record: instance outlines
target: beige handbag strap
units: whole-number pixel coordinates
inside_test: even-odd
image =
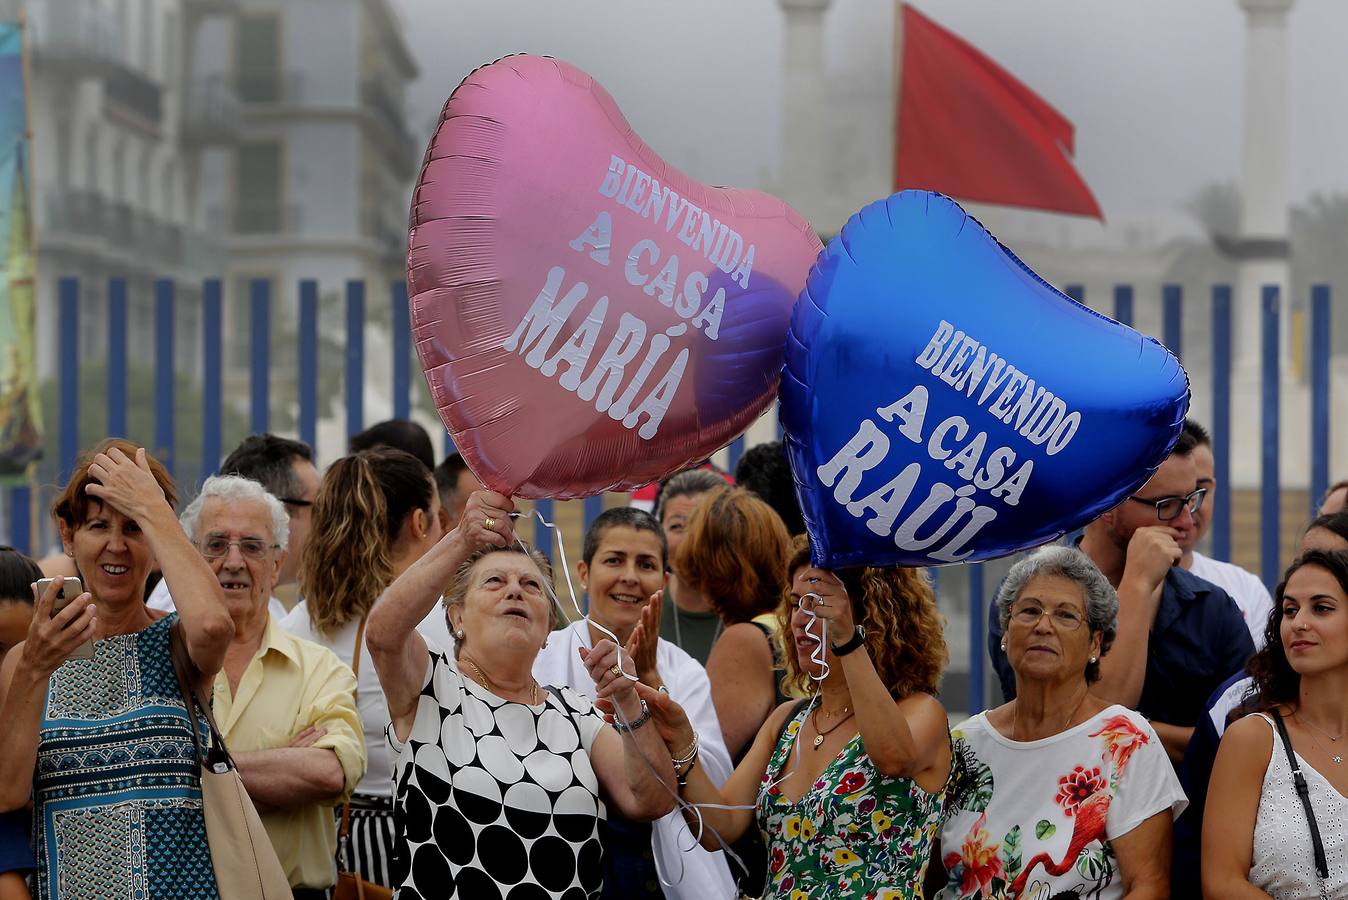
[[[352,667],[356,680],[356,688],[352,695],[358,704],[358,682],[364,630],[368,616],[368,611],[359,621],[353,650]],[[338,854],[344,854],[350,828],[350,802],[349,797],[343,805],[341,822],[338,835],[339,839]]]

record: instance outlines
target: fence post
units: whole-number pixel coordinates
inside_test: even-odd
[[[127,418],[127,279],[119,277],[110,279],[108,285],[108,344],[107,367],[107,436],[128,437]]]
[[[1114,318],[1120,323],[1131,327],[1133,323],[1133,289],[1131,285],[1116,285],[1114,289]]]
[[[1163,285],[1163,334],[1164,344],[1177,359],[1182,357],[1182,289],[1180,285],[1172,284]]]
[[[76,277],[62,277],[58,284],[59,320],[59,392],[60,400],[59,423],[59,483],[64,484],[70,479],[79,450],[79,329],[80,284]]]
[[[250,285],[251,366],[250,379],[251,384],[250,425],[252,433],[262,433],[269,430],[269,389],[270,303],[271,283],[264,279],[252,279]]]
[[[1315,517],[1321,499],[1327,491],[1330,479],[1329,468],[1331,430],[1330,421],[1331,293],[1327,284],[1312,286],[1311,297],[1311,413],[1312,429],[1311,452],[1310,516]]]
[[[300,440],[314,450],[316,443],[318,359],[318,282],[313,279],[304,279],[299,282],[298,349],[298,397],[299,415],[298,428]]]
[[[1211,516],[1212,551],[1215,558],[1227,562],[1231,557],[1230,500],[1231,382],[1232,289],[1230,285],[1215,285],[1212,289],[1212,337],[1213,415],[1212,428],[1215,488],[1215,506]]]
[[[365,287],[363,281],[351,280],[346,283],[346,371],[347,433],[348,437],[356,434],[363,429],[363,377],[364,355]]]
[[[409,307],[406,280],[392,282],[391,296],[392,334],[393,417],[400,419],[409,419],[411,410],[411,358],[412,354]]]
[[[175,470],[175,420],[174,416],[175,384],[174,334],[176,286],[173,279],[161,279],[154,281],[155,318],[155,452],[171,475]]]
[[[984,682],[985,678],[984,646],[985,642],[984,570],[981,563],[968,564],[969,620],[969,681],[968,714],[973,715],[985,710]]]
[[[1280,408],[1279,384],[1280,372],[1279,346],[1280,342],[1279,309],[1280,305],[1279,286],[1264,285],[1261,292],[1262,332],[1262,405],[1261,428],[1262,458],[1261,487],[1261,574],[1266,585],[1271,589],[1279,580],[1281,569],[1279,540],[1280,530],[1279,434]]]
[[[8,533],[10,545],[25,555],[37,555],[32,553],[31,514],[32,492],[27,484],[13,486],[8,493],[8,518],[9,524]]]
[[[223,287],[221,278],[211,278],[204,281],[202,294],[203,312],[202,350],[203,354],[203,427],[202,456],[200,473],[202,479],[215,474],[222,458],[222,324],[222,305]]]
[[[733,474],[735,470],[739,460],[744,453],[746,440],[744,434],[736,438],[728,445],[727,449],[728,471]]]

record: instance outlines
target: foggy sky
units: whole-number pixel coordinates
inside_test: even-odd
[[[1171,214],[1206,182],[1238,178],[1242,135],[1244,16],[1235,0],[927,0],[916,3],[923,12],[979,47],[1063,112],[1076,126],[1076,163],[1110,219]],[[408,27],[409,42],[423,72],[409,93],[413,130],[424,141],[445,98],[471,69],[512,52],[556,55],[586,70],[608,89],[636,130],[657,152],[695,178],[712,183],[759,187],[778,169],[781,157],[782,13],[774,0],[393,0]],[[1348,33],[1348,1],[1298,0],[1290,15],[1290,201],[1299,203],[1315,190],[1348,192],[1348,81],[1341,50]],[[827,67],[856,79],[889,78],[893,12],[890,0],[835,0],[826,17]]]

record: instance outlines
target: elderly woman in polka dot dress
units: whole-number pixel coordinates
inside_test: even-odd
[[[535,659],[556,623],[548,562],[519,546],[511,525],[512,500],[495,492],[481,491],[471,496],[459,525],[393,583],[369,615],[366,639],[392,715],[389,739],[395,753],[395,816],[398,832],[393,881],[400,900],[447,897],[578,900],[598,897],[602,887],[602,852],[598,828],[608,803],[633,820],[653,820],[674,807],[674,779],[669,753],[622,666],[632,666],[611,641],[600,641],[582,657],[600,698],[609,699],[622,714],[617,728],[606,724],[588,699],[569,689],[540,686],[531,674]],[[415,628],[439,599],[443,585],[450,585],[443,600],[456,647],[450,652],[428,646]]]

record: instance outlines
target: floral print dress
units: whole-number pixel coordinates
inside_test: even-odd
[[[857,734],[830,763],[805,795],[794,803],[784,796],[778,781],[796,764],[795,739],[810,709],[807,704],[791,721],[774,751],[761,786],[757,804],[758,824],[765,834],[769,855],[768,885],[764,900],[823,900],[827,898],[863,898],[867,900],[909,900],[919,897],[934,838],[944,813],[946,790],[928,794],[911,779],[883,777],[875,770]]]

